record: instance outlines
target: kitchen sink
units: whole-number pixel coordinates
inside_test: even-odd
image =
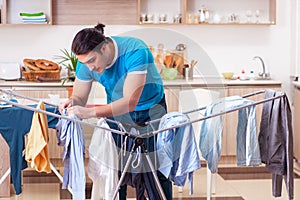
[[[254,80],[271,80],[271,77],[255,77]]]

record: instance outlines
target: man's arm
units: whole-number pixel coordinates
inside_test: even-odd
[[[72,105],[74,105],[85,106],[88,100],[89,95],[92,85],[92,81],[82,81],[78,79],[75,79],[75,81],[73,85],[73,89],[72,98],[71,96],[73,103],[72,101]]]
[[[66,101],[60,104],[59,109],[61,113],[64,108],[69,108],[76,105],[83,106],[85,106],[87,102],[87,101],[90,91],[92,85],[92,81],[89,82],[81,81],[77,79],[75,79],[75,81],[73,85],[73,89],[72,96]]]
[[[133,111],[138,103],[144,87],[146,79],[146,74],[128,74],[124,82],[123,93],[123,97],[107,105],[102,106],[98,107],[95,108],[97,117],[108,117],[120,115],[126,113]]]
[[[138,103],[140,97],[142,93],[146,79],[146,74],[128,74],[125,80],[123,90],[123,97],[111,103],[106,105],[88,108],[82,106],[86,103],[88,94],[86,91],[82,91],[82,93],[78,94],[81,90],[81,88],[75,92],[73,97],[74,99],[75,106],[70,108],[69,113],[73,113],[79,117],[79,118],[84,119],[94,117],[108,117],[120,115],[133,111]],[[83,86],[88,87],[85,84],[80,82],[80,84],[76,84],[77,87],[81,87]],[[76,106],[80,104],[81,106]]]

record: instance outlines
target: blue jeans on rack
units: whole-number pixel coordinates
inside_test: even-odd
[[[155,119],[159,119],[167,113],[167,108],[164,96],[163,98],[159,103],[148,110],[138,111],[134,111],[123,115],[110,118],[110,119],[115,120],[121,122],[128,133],[133,126],[137,131],[138,129],[141,135],[153,131],[151,126],[145,126],[145,122],[150,121]],[[172,182],[163,175],[157,170],[156,172],[164,193],[167,199],[170,200],[172,199]],[[155,162],[154,158],[156,151],[155,147],[157,136],[153,136],[148,138],[144,139],[144,143],[152,161],[152,163],[155,167]],[[126,193],[127,188],[127,184],[125,182],[119,190],[119,200],[126,200],[127,192]],[[124,136],[117,134],[113,133],[114,140],[120,149],[122,145],[124,140]],[[120,130],[117,124],[108,122],[108,124],[111,128],[116,130]],[[152,124],[154,129],[157,130],[159,124],[159,120],[158,122]],[[136,191],[137,194],[143,192],[145,191]],[[143,197],[137,199],[146,199],[142,193]],[[149,197],[149,191],[147,190]]]

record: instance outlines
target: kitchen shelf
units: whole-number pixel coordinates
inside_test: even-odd
[[[142,25],[170,25],[168,24],[179,25],[276,25],[276,0],[226,0],[222,1],[214,0],[166,0],[162,1],[158,0],[138,0],[138,14],[137,21]],[[204,12],[199,12],[200,8]],[[180,15],[181,19],[177,19]]]
[[[52,0],[43,0],[45,1],[37,0],[32,0],[28,1],[20,0],[2,0],[1,19],[1,25],[47,25],[52,24]],[[21,18],[20,15],[21,12],[29,13],[33,13],[44,12],[46,16],[46,22],[44,23],[23,23]]]

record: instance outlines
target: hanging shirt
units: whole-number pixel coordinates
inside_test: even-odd
[[[289,200],[294,198],[294,183],[293,160],[293,136],[292,119],[292,115],[288,99],[286,95],[282,97],[265,103],[263,105],[262,117],[261,120],[259,138],[259,145],[261,154],[262,162],[266,164],[266,169],[272,173],[272,189],[274,197],[280,197],[281,195],[283,178],[284,178]],[[282,95],[284,93],[271,90],[266,90],[265,95],[265,99]]]
[[[89,148],[89,153],[88,174],[93,182],[91,198],[93,200],[112,199],[118,183],[118,153],[111,131],[99,128],[95,128],[94,131]],[[98,122],[97,125],[101,127],[109,129],[110,128],[106,122],[102,117]],[[116,198],[119,199],[118,195]]]
[[[180,186],[184,186],[187,176],[189,177],[190,189],[190,194],[194,193],[193,192],[193,172],[196,170],[201,168],[199,155],[195,138],[193,127],[190,123],[189,125],[181,126],[175,129],[171,129],[158,133],[157,138],[157,151],[159,166],[158,170],[166,177],[171,179],[175,185]],[[187,115],[177,112],[171,112],[162,117],[159,126],[159,130],[169,128],[173,126],[179,125],[190,121]]]
[[[25,158],[27,162],[29,162],[32,168],[39,172],[45,172],[49,173],[51,172],[48,146],[48,139],[49,141],[48,132],[48,123],[46,114],[39,112],[34,112],[32,119],[32,122],[30,130],[28,134],[28,139],[25,151]],[[40,101],[38,105],[37,104],[37,109],[45,110],[45,107],[44,102]]]
[[[238,165],[256,166],[261,164],[259,148],[257,136],[256,115],[256,110],[255,106],[251,105],[254,102],[238,96],[230,96],[218,100],[208,105],[205,111],[204,116],[208,116],[226,111],[229,111],[236,108],[249,105],[247,108],[239,109],[238,115],[237,140],[237,161]],[[222,140],[222,116],[221,115],[214,117],[210,118],[203,121],[200,132],[200,145],[199,147],[202,154],[203,158],[207,161],[208,167],[212,173],[216,173],[220,157],[221,152]]]
[[[22,192],[21,181],[22,175],[21,171],[27,167],[27,163],[22,153],[25,148],[24,140],[24,136],[30,131],[32,121],[33,111],[15,106],[8,108],[0,108],[0,132],[4,139],[5,139],[9,146],[10,159],[11,177],[15,191],[17,195]],[[49,128],[54,128],[57,122],[57,118],[49,115],[48,114],[47,118]],[[58,109],[53,107],[47,106],[46,111],[58,114]],[[33,107],[37,107],[34,104]]]
[[[76,123],[70,120],[65,119],[61,118],[57,124],[56,129],[57,129],[58,145],[64,146],[64,150],[62,154],[62,158],[64,162],[64,173],[63,180],[62,189],[66,189],[69,185],[72,189],[73,194],[73,199],[78,200],[85,200],[85,189],[86,183],[84,163],[84,140],[83,131],[80,123]],[[73,114],[67,116],[72,119],[81,120]],[[66,116],[66,110],[65,108],[63,116]]]

